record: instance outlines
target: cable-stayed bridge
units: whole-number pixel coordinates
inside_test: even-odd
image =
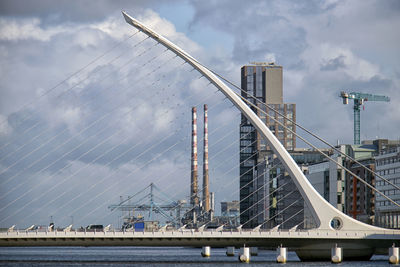
[[[190,136],[181,133],[190,126],[184,123],[174,124],[172,130],[164,132],[171,121],[184,121],[184,114],[179,110],[185,101],[198,100],[197,88],[177,101],[173,89],[186,73],[201,74],[190,83],[195,84],[202,80],[207,82],[199,87],[215,87],[249,120],[272,149],[289,174],[301,195],[305,206],[310,213],[315,226],[311,229],[283,229],[278,225],[271,229],[265,229],[266,221],[253,229],[224,229],[223,225],[213,230],[205,229],[205,224],[194,229],[185,228],[144,232],[107,230],[96,232],[63,230],[59,231],[15,231],[11,229],[0,234],[0,246],[119,246],[123,245],[140,246],[251,246],[275,248],[281,244],[295,250],[302,259],[330,258],[331,248],[341,246],[345,258],[368,258],[375,253],[386,253],[391,245],[399,246],[400,231],[385,229],[365,224],[347,216],[328,203],[313,187],[287,151],[253,110],[257,108],[255,104],[247,101],[226,84],[233,85],[200,63],[182,49],[124,12],[126,21],[138,30],[121,43],[140,35],[145,35],[129,47],[137,53],[116,68],[118,75],[113,72],[105,74],[95,69],[68,86],[67,90],[59,92],[51,99],[63,101],[79,99],[85,108],[90,107],[91,114],[100,113],[92,118],[84,126],[71,123],[51,135],[52,128],[41,127],[41,120],[33,120],[37,114],[29,113],[20,118],[23,133],[31,133],[31,139],[12,150],[13,141],[6,143],[1,147],[3,167],[1,171],[3,187],[17,180],[2,197],[6,202],[1,208],[2,213],[1,224],[8,222],[23,212],[25,221],[38,211],[53,207],[61,211],[67,210],[82,211],[87,218],[103,207],[98,204],[99,198],[114,190],[126,187],[135,176],[145,181],[153,177],[154,173],[144,171],[166,155],[179,163],[183,156],[172,152],[178,146],[189,147]],[[116,94],[107,90],[94,90],[87,82],[93,73],[97,75],[94,87],[102,88],[109,77],[129,89],[134,85],[140,88],[136,91],[124,90]],[[165,189],[172,188],[183,189],[178,178],[174,184],[174,177],[181,176],[189,177],[190,173],[185,176],[173,169],[159,173],[157,179],[166,181]],[[94,164],[107,167],[95,174],[92,180],[82,180],[80,184],[69,184],[79,175],[90,175]],[[57,91],[59,85],[80,74],[89,67],[90,63],[63,81],[40,95],[37,102]],[[41,188],[51,197],[39,207],[27,209],[42,199],[44,194],[30,194]],[[73,119],[86,113],[78,106],[66,111]],[[204,95],[200,103],[216,100],[213,92]],[[155,133],[159,134],[151,145],[141,142]],[[21,179],[27,170],[35,174],[31,181]],[[112,172],[122,161],[126,164],[120,173]],[[161,102],[150,105],[146,101],[153,100],[155,95],[160,96]],[[123,69],[130,64],[136,65],[136,72],[130,72]],[[158,126],[157,131],[146,127],[146,121]],[[122,185],[112,182],[116,175],[121,176]],[[142,122],[150,110],[158,108],[159,111],[150,113],[151,117]],[[113,58],[109,63],[125,57],[121,54]],[[132,141],[131,130],[136,132],[138,138]],[[216,101],[209,109],[217,109],[220,103]],[[109,52],[105,52],[92,62],[102,59]],[[92,198],[78,202],[91,192]],[[222,124],[215,128],[224,129],[228,124]],[[174,79],[166,80],[167,75],[175,75]],[[118,98],[118,104],[113,106],[113,98]],[[100,101],[92,104],[91,100],[98,97]],[[75,186],[80,187],[79,193],[74,193]],[[226,136],[221,134],[221,142],[226,141]],[[223,148],[228,148],[236,143],[228,143]],[[385,196],[393,205],[400,205]],[[165,72],[165,68],[176,71],[171,73]],[[26,104],[23,109],[30,107],[34,102]],[[36,140],[41,140],[38,146],[33,146]],[[42,106],[36,104],[35,109],[41,110]],[[136,78],[134,84],[130,79],[132,75]],[[264,201],[270,196],[266,195],[259,201]],[[227,169],[222,175],[228,173],[233,169]],[[364,183],[357,175],[350,173]],[[43,149],[39,157],[35,155]],[[126,124],[134,125],[127,129]],[[56,153],[63,147],[62,153]],[[228,183],[233,183],[239,180],[232,180]],[[182,69],[189,65],[190,69]],[[373,189],[373,185],[365,185]],[[230,154],[226,159],[232,159]]]

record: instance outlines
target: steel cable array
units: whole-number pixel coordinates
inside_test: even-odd
[[[111,48],[88,63],[84,66],[76,71],[60,82],[46,91],[38,97],[25,104],[14,112],[22,111],[30,105],[34,104],[37,101],[41,100],[41,98],[45,96],[72,78],[80,74],[84,70],[96,62],[115,49],[123,43],[127,41],[141,31],[137,31],[131,35],[127,38],[120,42],[119,42]],[[58,96],[58,97],[62,95],[66,92],[70,92],[74,88],[82,83],[89,77],[97,73],[102,68],[99,68],[95,71],[91,72],[89,76],[77,83],[71,87],[69,87]],[[29,128],[25,129],[22,134],[29,132],[33,128],[38,125],[39,121]],[[106,64],[109,64],[113,62],[117,59],[124,55],[126,53],[121,53],[120,55],[107,62]],[[130,47],[134,48],[139,45],[150,37],[147,37]],[[20,123],[22,123],[31,118],[33,115],[31,112],[27,117],[23,119]],[[0,150],[9,145],[11,141],[0,147]],[[0,125],[4,124],[7,121],[2,121],[4,122],[0,122]]]
[[[120,105],[118,105],[109,112],[104,114],[104,115],[93,122],[79,132],[74,136],[73,136],[68,139],[51,151],[49,151],[44,155],[40,158],[35,161],[16,174],[15,174],[2,183],[2,185],[13,179],[23,171],[30,168],[34,165],[39,162],[52,152],[57,150],[66,144],[71,140],[89,129],[100,121],[104,119],[109,115],[111,115],[111,112],[118,109]],[[90,140],[91,139],[86,139],[85,142],[81,143],[70,151],[66,152],[60,157],[43,168],[37,173],[39,173],[49,169],[52,166],[59,161],[64,157],[70,153],[71,153]],[[96,148],[103,143],[110,139],[115,135],[123,131],[120,128],[120,131],[115,132],[100,143],[96,144],[94,147],[87,151],[78,158],[78,160]],[[137,107],[132,107],[119,118],[119,120],[128,114]],[[112,124],[110,126],[102,129],[101,132],[106,131],[107,129],[112,127]],[[2,196],[5,197],[8,193],[12,192],[15,188],[6,194]],[[25,183],[19,183],[18,187],[23,185]],[[7,207],[7,205],[0,209],[0,211]],[[22,197],[28,192],[25,192],[25,194],[19,197]],[[66,165],[63,169],[67,168]],[[117,120],[113,123],[118,122]],[[12,201],[9,205],[13,203]]]
[[[91,164],[97,162],[123,144],[130,138],[128,136],[110,148],[93,159],[89,163],[66,177],[58,183],[49,188],[43,195],[30,200],[11,214],[1,220],[0,223],[4,222],[13,216],[21,212],[27,207],[61,185],[68,181],[68,179],[72,178]],[[88,126],[82,129],[75,135],[60,145],[57,146],[54,150],[48,151],[45,155],[26,166],[21,170],[1,183],[4,185],[13,180],[13,179],[43,160],[52,152],[56,151],[72,140],[104,119],[119,107],[119,104],[115,108],[95,120]],[[80,143],[71,150],[64,152],[62,156],[58,157],[44,168],[41,169],[34,174],[40,174],[51,169],[51,167],[62,160],[67,160],[67,156],[85,145],[91,138],[95,139],[99,137],[109,129],[118,125],[116,120],[107,127],[103,128],[94,135],[91,136]],[[141,163],[138,167],[130,171],[125,178],[126,178],[145,168],[155,161],[166,155],[172,149],[181,144],[189,138],[189,136],[184,137],[179,139],[171,145],[146,161]],[[184,123],[173,131],[163,137],[156,142],[149,146],[143,151],[128,161],[128,163],[132,163],[144,156],[160,145],[167,143],[166,141],[171,137],[179,135],[186,126],[187,128],[187,123]],[[87,193],[111,177],[114,173],[110,173],[89,186],[83,191],[70,198],[60,206],[57,208],[63,209],[71,203]],[[85,201],[80,206],[76,207],[74,212],[82,211],[87,205],[91,205],[97,200],[106,193],[124,181],[122,180],[117,180],[110,186],[99,192]],[[294,134],[306,143],[324,155],[332,160],[331,158],[302,137],[269,115],[269,114],[238,94],[248,105],[252,106],[260,111]],[[72,161],[78,161],[113,138],[121,133],[125,130],[121,128],[111,134],[76,158]],[[55,177],[57,173],[48,177],[30,188],[7,204],[1,207],[0,211],[4,210],[24,197],[37,188],[49,179]],[[104,164],[103,167],[110,167],[128,153],[135,149],[139,146],[144,144],[145,140],[140,140],[140,141],[121,154]],[[26,154],[15,162],[5,168],[0,174],[4,174],[26,158],[47,144],[43,142],[40,146]],[[52,91],[60,85],[64,83],[72,77],[77,75],[80,72],[98,60],[96,59],[86,65],[81,69],[49,90],[39,97],[39,99]],[[286,183],[281,185],[269,194],[265,194],[264,197],[245,210],[240,212],[239,216],[261,202],[266,200],[273,193],[277,190],[288,184]],[[384,195],[373,187],[364,181],[342,165],[339,165],[352,175],[364,183],[365,185],[381,194],[394,204],[400,205]],[[157,65],[157,67],[146,73],[143,78],[145,78],[161,69],[164,64],[168,64],[172,60],[178,56],[175,55],[163,63]],[[302,200],[298,199],[282,210],[277,214],[267,220],[263,221],[259,227],[261,227],[293,205]],[[64,191],[64,192],[41,207],[41,209],[49,206],[69,193],[69,191]],[[154,56],[139,67],[142,68],[144,67],[169,51],[167,48],[162,53]],[[104,207],[104,205],[98,205],[79,219],[84,220],[95,212]],[[30,182],[28,178],[24,183],[20,183],[6,194],[2,195],[2,199],[4,199],[15,190]],[[287,118],[264,103],[263,105],[290,121],[297,126],[308,133],[308,130],[300,126],[289,118]],[[241,199],[239,203],[258,193],[259,190],[265,190],[265,182],[263,185],[249,194],[245,199]],[[223,165],[237,155],[230,155],[213,168],[215,169],[223,166]],[[213,157],[216,157],[223,153],[236,143],[232,142],[216,153]],[[166,175],[164,174],[158,178],[158,180],[165,179],[174,173],[177,170],[173,170]],[[280,226],[284,223],[290,220],[303,211],[304,210],[299,210],[294,214],[279,225]],[[130,108],[128,112],[124,113],[119,119],[121,119],[135,109],[141,106],[138,105]],[[247,221],[251,221],[255,218],[264,214],[267,210],[264,209]],[[137,58],[146,53],[152,48],[158,45],[158,41],[155,44],[138,55]],[[171,107],[160,116],[165,116],[171,110],[179,107],[179,104]],[[257,177],[253,177],[253,179],[243,186],[239,187],[239,191],[250,184],[254,182]],[[69,162],[62,168],[58,170],[58,173],[62,172],[71,166]],[[221,175],[224,176],[237,168],[237,164]],[[11,153],[16,153],[30,143],[25,143]],[[292,191],[287,194],[278,200],[278,202],[283,200],[296,191]],[[173,82],[172,82],[160,90],[164,92],[172,86]],[[257,155],[257,151],[246,159],[239,162],[240,164]],[[33,137],[29,142],[33,142],[44,133],[41,133]],[[88,76],[85,79],[80,81],[79,83],[68,89],[69,90],[77,86],[87,80]],[[241,175],[230,181],[230,186],[234,181],[239,180],[244,174]],[[198,104],[206,100],[214,96],[209,94],[206,98],[202,99]],[[181,191],[186,189],[180,188],[181,190],[176,191],[174,197],[178,196]],[[38,211],[36,210],[24,218],[29,218]],[[143,181],[150,177],[150,172],[147,176],[141,178]],[[112,74],[105,75],[101,81],[103,81]],[[64,214],[61,220],[71,215],[69,214]],[[134,59],[131,60],[121,67],[129,65]],[[48,143],[50,143],[57,138],[56,137],[52,137]],[[34,125],[26,130],[29,131],[38,125]],[[253,145],[257,140],[246,146],[246,148]],[[310,133],[314,138],[321,139],[314,134]],[[166,189],[168,189],[175,184],[170,183]],[[222,137],[221,140],[228,136],[232,131]],[[151,84],[153,85],[161,80],[160,78]],[[10,152],[11,155],[6,155],[3,159],[13,156]],[[214,72],[214,74],[233,84]],[[168,122],[169,125],[173,125],[173,120]],[[56,97],[62,97],[66,91]],[[179,158],[183,154],[178,154],[175,158]],[[379,175],[376,175],[385,181],[387,180]],[[368,167],[363,166],[366,170],[371,171]],[[140,43],[148,39],[150,37],[146,37]],[[154,94],[150,94],[147,98],[151,98]],[[129,39],[139,32],[137,32],[129,37]],[[124,101],[129,102],[128,96]],[[0,148],[7,147],[8,143]],[[185,64],[184,62],[177,67],[179,67]],[[243,92],[245,92],[238,87],[234,86]],[[219,125],[218,129],[224,126],[223,125]],[[60,133],[62,133],[68,129],[66,128]],[[127,187],[125,191],[130,190],[131,189]],[[161,101],[161,105],[166,102]],[[338,150],[332,146],[331,146],[334,150]],[[260,175],[264,175],[267,173],[265,172]],[[99,58],[102,58],[107,52]],[[147,137],[152,137],[152,135],[148,135]],[[232,195],[238,192],[236,190]],[[206,224],[210,223],[212,221],[208,221]],[[198,193],[202,192],[201,188]],[[202,79],[201,75],[198,79]],[[74,190],[72,187],[70,191]],[[349,158],[347,155],[343,155]],[[394,185],[396,188],[400,188]],[[194,70],[193,68],[190,72]],[[34,103],[29,103],[30,105]],[[179,117],[174,118],[178,119]],[[242,223],[246,224],[247,222]]]

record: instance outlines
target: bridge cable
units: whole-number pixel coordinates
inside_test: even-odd
[[[116,106],[102,116],[93,121],[93,122],[84,128],[76,134],[68,139],[63,143],[52,150],[47,152],[47,153],[37,160],[15,174],[2,183],[2,185],[3,185],[14,178],[16,176],[26,169],[27,169],[39,162],[50,153],[56,150],[66,144],[77,136],[78,136],[94,126],[99,122],[103,120],[108,116],[112,114],[113,111],[118,110],[120,106],[116,104]],[[22,158],[20,158],[17,162],[21,160],[36,151],[44,145],[55,139],[55,137],[51,138],[46,142],[40,145],[39,147],[28,153]],[[124,101],[128,101],[130,99],[124,99]],[[175,55],[172,59],[177,57]],[[123,88],[127,90],[128,87]],[[55,135],[59,137],[60,134]],[[147,73],[151,75],[151,72]],[[72,151],[76,149],[75,147],[74,149],[70,151]],[[11,167],[10,165],[7,169]],[[15,165],[16,163],[12,164]]]
[[[179,104],[178,103],[178,105],[179,105]],[[167,112],[168,114],[168,111]]]
[[[294,134],[304,142],[310,146],[324,156],[329,160],[335,163],[335,164],[343,169],[362,183],[368,187],[382,196],[395,205],[399,207],[400,207],[400,204],[396,202],[374,187],[344,166],[338,162],[336,161],[328,155],[315,146],[305,139],[299,135],[297,134],[289,128],[284,126],[284,125],[274,118],[270,116],[271,120],[272,119],[280,125],[284,127],[292,133]],[[265,114],[267,114],[261,109],[260,109],[249,101],[246,101],[246,102]],[[243,100],[245,100],[244,96],[243,98],[242,96]]]
[[[58,83],[54,86],[47,90],[45,92],[26,103],[24,104],[15,111],[13,113],[19,112],[48,94],[70,79],[75,76],[76,76],[91,65],[99,60],[123,43],[127,41],[140,32],[139,29],[138,31],[132,34],[123,40],[117,43],[112,47],[111,48],[95,58],[85,65]],[[4,121],[0,122],[0,125],[3,125],[7,120],[6,118]],[[24,121],[32,116],[32,114],[31,113],[28,117],[23,120]],[[8,143],[6,144],[1,146],[0,148],[1,150],[4,146],[8,145]],[[31,127],[32,129],[35,125]],[[72,88],[67,89],[68,90]]]
[[[131,111],[138,107],[139,106],[135,106],[128,110],[130,111],[124,113],[120,118],[120,119],[125,115],[129,114]],[[47,165],[46,167],[41,170],[42,171],[47,168],[54,164],[56,162],[52,162],[51,165]],[[67,153],[69,153],[75,150],[76,150],[77,147],[74,148]],[[90,124],[89,126],[85,128],[82,132],[88,128],[92,126]],[[147,98],[150,99],[155,95],[151,95]],[[103,118],[110,113],[106,113],[102,118]],[[63,143],[64,144],[68,142],[69,140],[73,140],[72,139],[71,137],[68,141]],[[114,109],[116,109],[120,106],[118,106]],[[60,158],[56,160],[56,161],[60,160]],[[138,105],[140,106],[143,104]],[[94,121],[96,122],[99,120]],[[89,152],[84,153],[86,154]],[[165,89],[166,88],[162,89],[165,90]],[[80,146],[79,144],[78,148]],[[96,148],[98,146],[97,144]],[[94,149],[93,147],[92,150]],[[33,165],[32,163],[31,166]],[[107,129],[106,127],[105,129]],[[36,162],[38,162],[37,160]]]
[[[104,156],[104,154],[109,152],[115,148],[114,146],[113,148],[105,152],[94,160],[95,161],[103,156]],[[129,112],[124,113],[127,114],[132,110],[133,110],[138,107],[134,107],[130,109]],[[167,86],[162,90],[160,91],[164,91],[166,87],[167,88],[171,86],[171,84]],[[154,97],[154,93],[147,98],[151,99],[151,97]],[[118,158],[122,157],[123,155],[122,153]],[[74,176],[72,175],[68,176],[70,177]],[[55,186],[51,187],[54,188],[55,188]],[[172,58],[176,58],[175,56]],[[123,154],[126,154],[127,150],[126,152]],[[66,181],[62,181],[60,182],[64,182]],[[76,171],[74,174],[77,173]],[[27,206],[26,204],[24,207]],[[181,64],[180,66],[182,66]],[[87,154],[86,152],[85,154]],[[27,204],[29,204],[28,202]]]
[[[228,124],[228,121],[224,122],[226,123],[220,125],[215,129],[209,133],[210,135],[217,131],[217,130],[222,129]],[[172,171],[162,177],[160,177],[155,181],[152,183],[156,183],[163,178],[169,177],[171,174],[175,172],[175,170]],[[226,138],[230,134],[235,132],[235,130],[232,130],[232,131],[224,136],[223,136],[216,141],[216,143],[218,143]],[[184,190],[186,190],[185,188],[179,187],[182,188],[173,195],[176,196],[179,194]],[[164,188],[165,191],[169,189],[174,184],[170,183],[166,188]],[[217,156],[215,154],[211,156],[210,159],[211,160]],[[109,216],[109,213],[102,218],[103,219]],[[175,159],[179,158],[182,155],[178,155]],[[204,137],[202,138],[201,138],[200,142],[203,141]],[[200,189],[198,193],[201,193],[202,189],[201,191]],[[209,112],[211,109],[213,108],[209,108]],[[142,179],[149,177],[147,176]],[[188,171],[191,172],[191,171],[192,170]],[[192,185],[191,183],[190,187]]]
[[[359,165],[364,169],[368,171],[383,180],[397,189],[400,190],[400,186],[398,186],[387,179],[383,177],[358,161],[354,158],[344,153],[334,146],[325,140],[299,124],[290,118],[284,115],[277,110],[271,107],[257,98],[253,96],[248,94],[248,92],[247,92],[229,80],[215,72],[209,69],[205,66],[198,62],[201,65],[206,68],[214,74],[228,83],[238,89],[242,92],[247,94],[248,96],[256,101],[279,115],[294,124],[301,129],[315,138],[327,145],[334,150],[343,156],[353,161]],[[264,111],[259,109],[259,107],[251,103],[251,105],[255,107],[260,111],[271,118],[273,118],[271,116]],[[237,94],[237,95],[243,99],[242,95]]]
[[[129,152],[136,147],[139,143],[136,143],[136,145],[127,150],[123,153],[121,154],[116,158],[115,158],[110,162],[106,165],[109,165]],[[114,147],[108,151],[104,152],[104,153],[93,160],[92,161],[92,162],[96,162],[98,159],[102,157],[106,154],[114,149]],[[51,200],[53,201],[47,202],[45,206],[47,206],[56,200],[56,199]],[[165,89],[165,88],[169,88],[171,85],[172,84],[168,84],[162,91],[166,90]],[[79,170],[66,178],[71,177],[76,173],[81,170],[81,169]],[[57,199],[66,193],[68,192],[66,190],[63,194],[58,197],[57,198]],[[118,146],[124,142],[126,140],[123,140]],[[154,97],[154,95],[151,95],[151,97]],[[168,112],[169,111],[165,112],[168,113]],[[65,183],[65,178],[64,181]],[[158,94],[157,92],[156,94]],[[190,97],[192,97],[191,95]],[[142,141],[144,141],[143,139]],[[32,213],[31,215],[33,215]]]
[[[99,68],[89,73],[89,75],[85,78],[76,83],[60,94],[54,99],[57,99],[64,94],[71,92],[72,89],[78,86],[95,74],[97,74],[103,68]],[[132,60],[143,55],[144,53],[152,49],[152,47],[135,56],[120,66],[113,72],[101,78],[98,82],[101,82],[107,79],[111,74],[116,72],[122,69],[132,62]],[[37,135],[29,139],[29,142],[25,142],[18,150],[24,146],[30,143],[37,138],[41,136],[45,133],[51,130],[51,128],[48,128],[43,131]],[[86,105],[94,100],[96,96],[100,94],[101,90],[97,90],[95,94],[90,96],[89,101],[84,105]],[[121,53],[121,54],[107,62],[106,65],[110,64],[125,54],[126,53]],[[132,48],[134,48],[146,41],[150,37],[147,37],[133,45]],[[27,133],[35,126],[39,125],[42,122],[38,121],[28,130],[24,130],[21,134]],[[68,128],[66,128],[56,136],[52,137],[55,138],[68,130]],[[34,113],[30,113],[30,115],[21,122],[23,122],[32,117]],[[13,153],[8,153],[5,157],[1,158],[1,160],[12,155],[15,151],[11,152]],[[9,142],[0,148],[1,149],[12,143],[10,140]],[[87,92],[88,90],[80,92]],[[17,139],[18,137],[14,138]],[[46,141],[49,142],[49,140]],[[118,79],[121,80],[123,79]]]
[[[149,161],[143,166],[141,168],[145,167],[146,166],[151,162],[158,158],[163,154],[167,152],[172,148],[174,147],[179,143],[189,138],[189,136],[186,136],[174,144],[169,147],[161,153],[154,158],[153,158]],[[103,194],[108,191],[119,183],[120,182],[117,182],[98,194],[94,197],[91,198],[90,202],[94,201],[96,199]],[[81,219],[85,218],[86,217],[94,212],[100,208],[102,207],[100,206],[99,206],[83,216]],[[131,176],[134,173],[140,169],[136,169],[132,171],[131,170],[127,177]],[[183,126],[177,130],[172,134],[170,135],[174,135],[176,132],[180,132],[183,127]],[[83,206],[85,206],[90,203],[88,202],[79,208],[74,211],[76,211],[83,208]],[[213,96],[209,96],[205,98],[207,99]],[[101,180],[105,180],[107,177],[106,175],[106,177]],[[205,100],[201,101],[202,102]]]
[[[266,115],[285,128],[294,134],[299,138],[321,154],[340,167],[341,167],[358,180],[374,191],[378,193],[396,206],[400,207],[400,205],[375,188],[345,167],[327,155],[318,148],[307,141],[298,134],[287,127],[271,116],[269,114],[252,103],[249,100],[237,93],[235,94],[239,97],[249,105],[255,108]],[[395,187],[400,189],[399,187],[368,168],[359,162],[349,156],[344,154],[325,141],[321,138],[314,134],[313,134],[308,130],[280,113],[276,110],[270,107],[252,95],[251,98],[255,99],[256,101],[261,103],[268,108],[279,114],[283,117],[290,121],[300,128],[311,134],[314,137],[330,146],[340,153],[349,158],[353,160],[361,166],[364,166],[365,169],[373,173],[380,178]],[[208,68],[196,60],[194,61],[199,64],[217,76],[223,79],[236,88],[247,94],[249,93],[245,91],[231,82],[227,79],[213,71]]]
[[[41,146],[37,147],[36,150],[29,152],[31,153],[26,154],[21,158],[20,158],[15,162],[4,170],[0,173],[1,174],[8,170],[8,169],[12,167],[20,161],[28,156],[35,151],[39,149],[44,145],[48,143],[68,130],[68,128],[65,128],[64,130],[59,133],[51,139],[46,141],[46,142],[41,144]],[[119,67],[117,70],[119,70],[126,66],[129,63],[135,58],[140,56],[143,54],[141,54],[134,57],[129,61],[125,64]],[[48,128],[42,132],[42,134],[50,130],[50,128]],[[109,75],[107,76],[102,78],[101,81],[105,80]],[[96,91],[97,95],[101,92],[100,91]],[[121,79],[120,79],[121,81],[124,77]],[[91,99],[93,99],[92,96]],[[94,96],[96,96],[95,94]],[[7,156],[9,156],[8,154]]]
[[[57,134],[57,135],[43,143],[40,146],[28,153],[24,154],[24,156],[20,158],[15,162],[9,166],[5,169],[0,172],[0,174],[4,173],[5,172],[9,169],[16,165],[16,164],[24,159],[34,152],[38,150],[42,147],[50,142],[68,130],[68,128],[66,128],[61,132]],[[133,60],[136,56],[135,57],[119,68],[120,69],[125,66]],[[146,62],[148,63],[155,59],[153,58],[148,61]],[[110,113],[105,114],[105,116],[111,113],[112,109],[110,112]],[[126,78],[124,77],[119,80]],[[85,128],[83,131],[88,129]],[[75,137],[71,137],[70,139],[74,138]],[[162,55],[165,51],[161,54],[159,55]],[[141,53],[138,57],[142,55]],[[115,109],[116,109],[119,107],[117,106]],[[47,131],[48,129],[44,130]],[[81,132],[77,133],[80,134]],[[126,76],[128,76],[127,74]],[[106,77],[108,77],[107,75]],[[110,101],[109,99],[108,101]]]
[[[311,135],[315,138],[324,143],[342,155],[358,164],[368,171],[372,173],[376,176],[388,183],[394,187],[400,190],[400,187],[391,182],[380,175],[376,173],[369,168],[365,166],[361,163],[355,159],[348,155],[347,155],[336,148],[320,137],[291,119],[285,116],[278,111],[264,103],[260,100],[253,96],[248,94],[248,92],[247,92],[232,82],[228,79],[214,71],[209,68],[201,63],[197,60],[193,58],[192,58],[195,62],[208,70],[218,77],[222,79],[239,90],[247,95],[248,95],[257,102],[258,102],[269,109],[272,110],[281,116],[294,124],[298,127]],[[252,107],[253,106],[271,118],[273,118],[271,116],[264,111],[259,109],[258,107],[251,103]],[[245,99],[245,98],[240,95],[241,94],[236,93],[240,98]],[[295,135],[297,136],[296,132]],[[320,152],[319,150],[316,151]]]

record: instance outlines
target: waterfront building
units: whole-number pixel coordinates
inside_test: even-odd
[[[321,195],[335,207],[352,217],[358,220],[371,224],[377,224],[376,218],[378,209],[375,199],[384,198],[378,196],[375,192],[359,181],[340,167],[332,162],[325,159],[324,160],[308,167],[307,177],[311,183]],[[342,145],[335,147],[343,153],[350,156],[359,162],[357,163],[336,152],[332,156],[334,160],[342,165],[358,176],[372,185],[375,185],[379,191],[379,186],[383,185],[383,182],[375,182],[376,178],[374,174],[364,169],[359,163],[367,167],[373,171],[381,172],[377,167],[375,163],[375,157],[390,148],[396,147],[400,142],[384,139],[378,139],[376,140],[369,140],[363,141],[361,145]],[[305,217],[309,216],[306,212]]]
[[[374,183],[374,175],[369,172],[365,172],[359,164],[347,159],[344,155],[334,151],[332,157],[334,162],[324,158],[321,162],[308,166],[307,177],[316,190],[331,204],[336,208],[345,213],[357,219],[371,224],[373,222],[374,210],[374,192],[345,171],[345,170],[337,164],[340,164],[370,183]],[[367,145],[340,145],[336,147],[340,152],[350,156],[373,170],[375,168],[371,164],[373,161],[373,155],[375,151],[375,147]],[[310,214],[306,213],[304,217],[308,219]]]
[[[392,147],[381,151],[380,155],[375,157],[376,163],[376,172],[395,185],[400,186],[400,146]],[[383,196],[376,194],[375,212],[376,216],[375,223],[379,226],[390,228],[400,228],[400,208],[387,200]],[[377,179],[376,184],[377,189],[398,203],[400,203],[400,191],[385,181]]]
[[[371,224],[376,224],[376,198],[380,199],[376,193],[351,175],[347,173],[346,176],[346,203],[345,212],[352,217],[364,222]],[[374,171],[378,171],[376,168],[376,158],[385,151],[387,151],[400,145],[400,140],[377,139],[375,140],[364,140],[361,145],[349,145],[347,151],[348,155],[355,159],[363,165]],[[374,186],[376,185],[376,178],[374,174],[366,170],[357,163],[347,160],[346,165],[353,173],[357,175],[363,180]]]
[[[320,162],[308,166],[306,176],[317,191],[330,203],[339,210],[343,212],[345,207],[344,205],[345,175],[345,171],[334,162],[339,163],[343,165],[345,161],[345,157],[337,153],[333,153],[332,157],[336,162],[329,161],[325,158]],[[342,145],[336,148],[344,152],[346,145]]]
[[[290,229],[294,227],[301,229],[314,227],[315,223],[311,217],[306,215],[309,214],[308,210],[300,193],[289,175],[285,170],[284,166],[272,155],[269,158],[267,177],[266,193],[269,197],[265,207],[267,212],[262,220],[267,221],[265,228],[271,228],[279,226],[279,228],[286,229]],[[324,160],[324,156],[316,150],[301,148],[296,148],[289,152],[293,158],[305,175],[309,172],[309,167]],[[331,149],[320,149],[326,154],[331,155]]]
[[[347,173],[346,176],[346,206],[345,210],[348,215],[360,221],[370,224],[374,224],[375,216],[375,191],[368,187],[363,183],[351,175]],[[359,177],[364,181],[373,186],[375,185],[375,174],[370,172],[366,170],[357,163],[348,160],[347,165],[351,172],[355,174]],[[364,159],[360,158],[356,158],[361,164],[375,172],[375,161],[372,155]],[[375,151],[371,151],[371,155],[372,153]]]

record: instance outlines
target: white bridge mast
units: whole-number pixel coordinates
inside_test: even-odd
[[[236,93],[232,90],[211,71],[201,64],[198,61],[176,45],[130,16],[124,10],[122,13],[127,23],[128,23],[163,45],[192,66],[203,75],[223,93],[246,117],[264,138],[285,167],[296,185],[307,205],[310,209],[314,219],[315,219],[319,229],[324,230],[336,230],[331,227],[332,220],[337,220],[340,224],[339,230],[355,230],[359,231],[368,230],[374,230],[376,233],[380,231],[385,231],[386,229],[369,225],[356,220],[339,211],[323,198],[314,188],[302,172],[291,156],[279,141],[262,121]]]

